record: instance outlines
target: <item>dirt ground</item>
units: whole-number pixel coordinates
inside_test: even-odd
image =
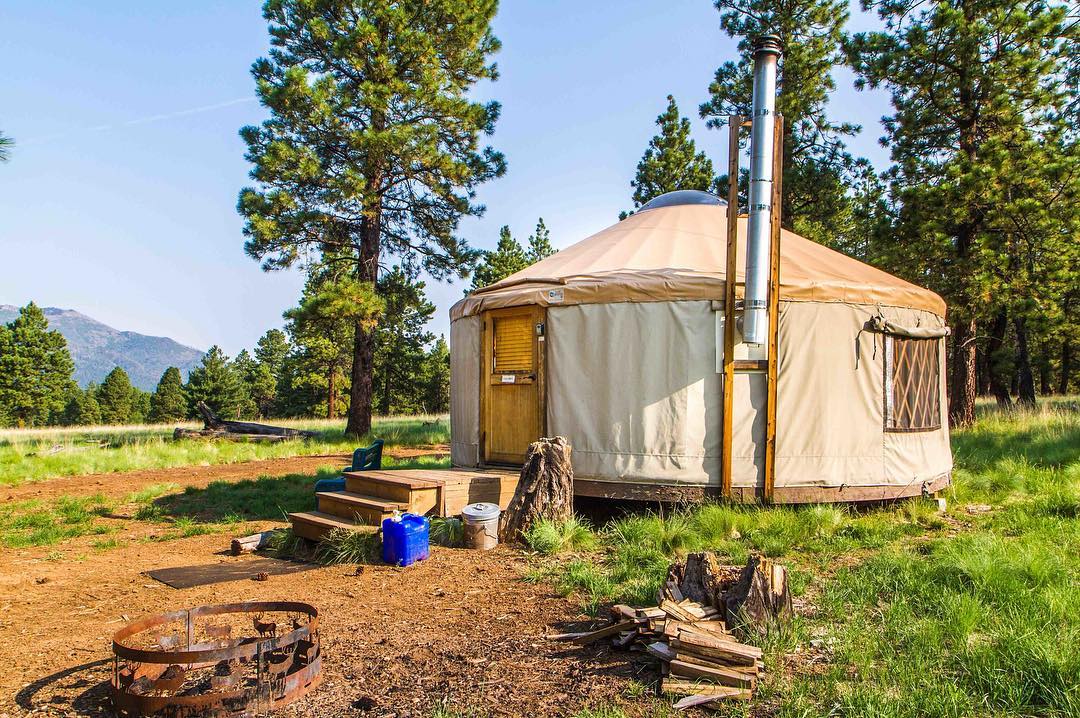
[[[442,705],[476,716],[569,715],[587,706],[623,702],[632,716],[643,703],[622,699],[631,678],[654,679],[648,662],[601,647],[580,648],[545,640],[544,635],[588,626],[577,605],[555,594],[549,586],[523,581],[528,557],[506,546],[490,552],[435,548],[431,559],[404,569],[379,565],[326,567],[296,574],[176,590],[143,575],[152,568],[250,560],[224,554],[229,536],[215,534],[159,543],[131,542],[109,551],[79,553],[88,537],[53,547],[0,551],[0,650],[6,669],[0,672],[0,717],[30,715],[110,715],[106,682],[111,672],[110,635],[128,621],[146,614],[204,604],[246,600],[301,600],[320,609],[325,681],[322,688],[282,711],[285,715],[310,716],[351,715],[420,718]],[[168,481],[186,485],[311,469],[325,463],[328,457],[306,457],[230,466],[202,467],[58,480],[61,490],[45,482],[26,488],[67,494],[105,490],[130,491],[141,485]],[[56,547],[75,559],[48,560]],[[271,528],[273,522],[259,522],[254,528]],[[136,523],[129,537],[139,536]]]
[[[201,488],[214,481],[231,481],[269,476],[281,476],[298,473],[313,473],[323,467],[340,467],[348,464],[351,458],[350,454],[323,454],[204,466],[191,466],[86,475],[52,479],[10,487],[0,487],[0,493],[6,500],[49,499],[64,495],[80,495],[101,493],[107,496],[122,496],[153,484],[173,483],[183,488],[190,486]],[[395,447],[384,449],[384,455],[397,459],[407,459],[422,456],[449,456],[449,445],[441,444],[414,448]]]

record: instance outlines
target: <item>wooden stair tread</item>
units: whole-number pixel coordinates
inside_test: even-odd
[[[294,522],[300,522],[320,526],[328,529],[339,528],[343,528],[353,530],[376,529],[377,527],[356,523],[338,516],[317,511],[310,511],[306,512],[293,512],[288,514],[290,521]]]
[[[349,491],[329,491],[327,492],[316,492],[316,497],[324,497],[359,507],[382,509],[384,513],[392,513],[396,511],[406,511],[409,504]]]
[[[357,479],[388,483],[403,486],[412,489],[438,488],[441,484],[437,481],[400,475],[406,471],[381,471],[344,472],[344,477]]]

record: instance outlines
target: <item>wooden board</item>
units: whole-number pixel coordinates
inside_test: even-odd
[[[304,563],[271,558],[256,558],[201,565],[157,569],[147,572],[148,576],[173,588],[180,589],[232,581],[250,579],[262,573],[270,575],[285,575],[320,568],[317,564]]]

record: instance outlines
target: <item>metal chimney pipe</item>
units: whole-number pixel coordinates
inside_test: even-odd
[[[753,54],[754,61],[753,76],[751,152],[744,306],[742,333],[744,342],[751,345],[761,345],[767,341],[768,325],[767,300],[770,272],[770,245],[772,210],[774,135],[774,128],[777,64],[782,53],[779,37],[765,34],[755,40]]]

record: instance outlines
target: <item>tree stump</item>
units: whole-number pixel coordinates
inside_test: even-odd
[[[790,627],[793,615],[792,600],[787,583],[785,567],[758,555],[751,555],[745,567],[721,565],[712,552],[690,553],[685,560],[671,565],[661,597],[676,600],[681,596],[720,610],[727,626],[743,640],[749,642],[763,638],[772,630],[784,631]]]
[[[507,509],[503,512],[500,530],[500,542],[513,542],[519,540],[523,532],[538,519],[561,521],[571,517],[573,504],[573,471],[571,463],[571,447],[565,437],[540,438],[529,446],[514,495]]]

